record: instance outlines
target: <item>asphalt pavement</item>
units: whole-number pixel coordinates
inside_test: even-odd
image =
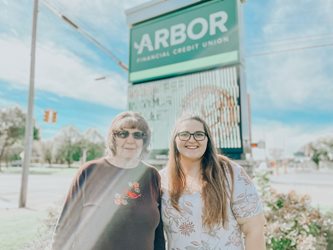
[[[301,194],[307,194],[312,198],[312,203],[316,206],[321,206],[333,210],[333,170],[325,169],[319,170],[302,170],[288,169],[287,172],[280,170],[279,174],[275,173],[271,176],[271,183],[274,188],[281,192],[287,192],[293,190]],[[62,202],[71,182],[73,176],[68,174],[67,175],[59,174],[55,174],[51,175],[30,175],[28,181],[27,199],[26,208],[37,211],[46,209]],[[0,173],[0,210],[18,209],[21,181],[21,176],[18,174],[8,174]]]
[[[286,193],[293,190],[300,194],[308,194],[311,198],[311,202],[313,206],[318,207],[326,211],[333,211],[333,169],[323,169],[319,170],[311,169],[304,170],[292,169],[285,170],[280,170],[279,174],[275,173],[270,177],[272,187],[281,192]]]
[[[72,175],[65,175],[57,174],[55,175],[30,175],[28,178],[27,192],[26,203],[26,208],[33,210],[44,210],[55,205],[63,201],[64,197],[66,194],[72,179]],[[0,210],[5,209],[18,209],[21,185],[21,175],[17,174],[0,174]]]

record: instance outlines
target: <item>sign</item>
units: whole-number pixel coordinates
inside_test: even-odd
[[[213,70],[167,79],[129,86],[129,93],[128,97],[129,109],[141,113],[148,122],[152,132],[152,137],[151,148],[154,150],[163,150],[168,149],[169,141],[176,120],[184,113],[188,113],[200,115],[209,125],[217,147],[228,153],[225,149],[233,151],[241,151],[242,145],[241,135],[240,92],[239,84],[237,76],[237,66]]]
[[[156,18],[136,25],[131,29],[130,40],[130,59],[129,78],[130,82],[134,83],[187,73],[227,65],[239,63],[239,35],[237,15],[237,1],[230,1],[216,0],[214,1],[209,1]]]

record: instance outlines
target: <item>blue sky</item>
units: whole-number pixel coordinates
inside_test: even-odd
[[[273,0],[248,0],[244,5],[244,40],[247,89],[251,97],[252,125],[252,133],[253,141],[266,140],[267,150],[254,149],[255,157],[261,157],[273,149],[282,148],[284,156],[288,156],[306,143],[319,138],[333,135],[333,20],[331,13],[333,6],[333,0],[301,1]],[[116,113],[126,109],[127,74],[121,69],[104,53],[79,33],[66,24],[47,7],[44,0],[40,0],[38,21],[34,115],[45,139],[51,138],[64,126],[73,125],[79,128],[82,132],[89,128],[96,128],[105,135],[110,122]],[[17,105],[26,111],[28,90],[33,0],[0,0],[0,108]],[[108,0],[48,0],[49,6],[54,6],[59,12],[68,17],[120,58],[124,62],[128,65],[128,47],[129,31],[125,17],[124,10],[148,1],[145,0],[126,0],[122,1]],[[58,124],[47,124],[42,121],[44,109],[52,109],[58,111]],[[95,81],[100,76],[107,76],[105,80]]]

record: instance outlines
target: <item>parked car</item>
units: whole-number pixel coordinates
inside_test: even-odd
[[[22,160],[17,160],[10,162],[10,165],[13,167],[22,167]]]

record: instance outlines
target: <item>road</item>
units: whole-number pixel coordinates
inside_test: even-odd
[[[74,175],[68,174],[55,174],[49,175],[46,174],[42,175],[29,175],[28,181],[27,198],[26,207],[33,210],[44,210],[57,203],[62,202],[65,194],[66,194],[72,179]],[[21,176],[18,174],[0,174],[0,209],[13,209],[18,208],[20,190],[21,186]]]
[[[326,170],[318,171],[314,170],[300,171],[290,171],[286,174],[284,173],[277,175],[272,175],[271,178],[272,187],[282,192],[286,192],[293,190],[300,194],[307,194],[311,197],[313,205],[328,208],[333,210],[333,170]],[[67,191],[75,172],[75,169],[70,173],[63,174],[59,173],[55,174],[33,175],[29,176],[27,199],[27,208],[34,210],[44,210],[62,201]],[[0,209],[17,209],[18,206],[21,178],[19,174],[0,174]]]
[[[271,176],[271,181],[272,187],[281,192],[286,193],[292,190],[299,194],[306,194],[310,196],[312,205],[316,207],[319,207],[326,211],[333,211],[333,170],[324,169],[319,171],[315,170],[305,170],[301,171],[289,170],[289,172]]]

